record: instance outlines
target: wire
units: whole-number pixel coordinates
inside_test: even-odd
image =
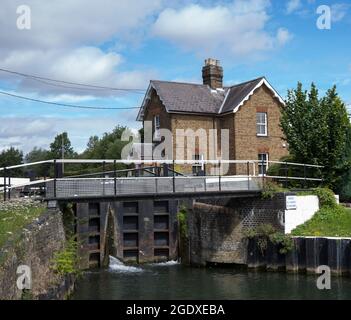
[[[56,82],[66,84],[75,85],[92,88],[96,89],[100,89],[120,91],[124,91],[137,93],[144,94],[146,90],[145,89],[141,89],[133,88],[135,89],[127,88],[117,88],[113,87],[101,86],[86,84],[66,81],[54,79],[43,77],[37,76],[19,72],[6,69],[0,68],[0,71],[21,76],[23,77],[30,78],[36,80],[43,80]],[[56,84],[51,84],[54,85]]]
[[[25,100],[47,104],[72,108],[86,109],[103,110],[122,110],[137,109],[141,109],[138,107],[118,107],[120,108],[114,107],[97,107],[87,106],[75,105],[60,103],[47,101],[31,98],[13,94],[7,92],[1,91],[0,90],[0,94],[6,95],[12,97]]]

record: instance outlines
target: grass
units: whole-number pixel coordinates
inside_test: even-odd
[[[292,231],[292,235],[297,236],[319,236],[342,237],[351,237],[351,210],[339,205],[335,207],[331,207],[327,206],[323,207],[309,220],[302,225],[298,226]]]
[[[25,226],[31,223],[43,213],[45,209],[45,207],[39,203],[28,200],[21,199],[7,202],[0,202],[0,248],[4,245],[9,238],[19,233],[23,230]]]

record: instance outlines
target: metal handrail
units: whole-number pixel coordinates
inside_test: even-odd
[[[261,163],[261,160],[132,160],[110,159],[58,159],[54,160],[48,160],[30,163],[26,163],[12,166],[4,167],[0,168],[0,171],[15,169],[24,167],[28,167],[41,164],[51,163],[70,164],[96,164],[100,163],[111,164],[117,163],[118,164],[148,164],[152,163],[159,164],[211,164],[215,165],[224,164],[234,164]],[[310,167],[320,168],[324,168],[324,166],[311,164],[306,164],[290,162],[274,161],[270,160],[263,163],[282,164]]]

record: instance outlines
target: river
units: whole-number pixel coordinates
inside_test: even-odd
[[[229,268],[196,268],[186,267],[174,262],[136,266],[128,266],[124,265],[116,259],[111,258],[110,267],[104,270],[89,271],[82,278],[78,280],[75,292],[71,298],[76,300],[87,299],[114,299],[121,300],[128,299],[132,300],[145,299],[153,300],[164,299],[351,299],[351,277],[332,277],[331,290],[319,290],[316,285],[317,275],[301,275],[271,272],[251,272]]]

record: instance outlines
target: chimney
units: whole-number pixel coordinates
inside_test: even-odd
[[[202,69],[203,84],[205,85],[209,85],[212,89],[222,88],[223,86],[223,69],[220,65],[220,61],[215,59],[209,58],[205,60],[205,65]]]

